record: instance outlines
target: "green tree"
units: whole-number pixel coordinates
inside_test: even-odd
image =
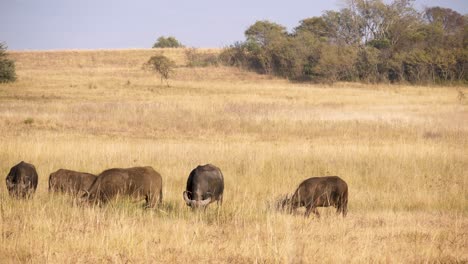
[[[353,13],[351,9],[345,8],[338,12],[336,11],[325,11],[321,18],[326,22],[326,26],[329,31],[329,43],[335,43],[341,45],[357,45],[361,42],[362,38],[361,30],[362,26],[362,21]]]
[[[246,40],[245,47],[249,55],[249,66],[258,72],[266,74],[272,74],[277,73],[274,63],[274,58],[273,57],[277,51],[282,49],[287,41],[288,35],[285,27],[281,25],[265,20],[263,21],[258,21],[248,28],[245,32]]]
[[[184,47],[176,38],[171,36],[167,37],[162,36],[158,38],[156,42],[153,46],[153,48],[179,48]]]
[[[173,72],[175,67],[175,62],[174,62],[165,56],[163,55],[155,55],[157,56],[152,56],[144,65],[145,68],[148,68],[153,71],[159,74],[161,79],[161,84],[165,80],[167,84],[168,87],[169,85],[168,79]]]
[[[255,43],[263,47],[268,46],[272,42],[278,39],[283,38],[287,36],[287,32],[285,27],[276,23],[265,20],[263,21],[258,21],[247,29],[245,33],[247,40]]]
[[[246,68],[250,70],[249,63],[248,53],[245,42],[238,41],[228,47],[223,49],[223,50],[219,56],[219,59],[224,65],[237,67],[242,68]]]
[[[320,51],[322,46],[323,40],[310,31],[296,31],[294,35],[288,37],[286,41],[281,42],[282,45],[280,45],[274,50],[273,63],[276,75],[288,78],[294,80],[309,80],[313,79],[315,73],[313,69],[320,57]]]
[[[465,25],[464,16],[453,10],[448,8],[436,7],[429,7],[431,8],[426,8],[424,16],[430,24],[438,24],[448,34],[454,34],[463,29]]]
[[[379,59],[379,50],[371,46],[365,46],[367,47],[360,48],[357,54],[357,57],[355,63],[355,69],[357,74],[357,78],[362,81],[367,82],[375,83],[382,80],[382,77],[380,76],[379,69],[380,60]]]
[[[429,70],[429,74],[433,82],[440,82],[467,81],[466,66],[468,64],[466,48],[468,21],[466,15],[464,16],[453,10],[447,8],[435,7],[430,7],[425,10],[424,17],[424,24],[418,29],[423,39],[421,46],[416,48],[423,49],[427,54],[427,66]]]
[[[7,46],[5,44],[0,42],[0,83],[11,82],[15,81],[16,77],[15,64],[13,60],[8,59],[6,51],[7,50]]]
[[[314,69],[314,72],[317,74],[319,81],[331,83],[338,81],[353,81],[356,75],[356,70],[354,66],[357,56],[357,48],[350,46],[328,45],[324,45],[321,50],[320,59]]]
[[[312,17],[300,21],[299,27],[298,25],[294,30],[296,35],[304,32],[308,32],[312,34],[314,36],[318,38],[327,38],[329,35],[329,33],[327,25],[325,21],[322,17]]]

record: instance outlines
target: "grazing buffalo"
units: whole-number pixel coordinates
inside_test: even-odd
[[[26,198],[31,197],[34,193],[37,187],[38,183],[38,175],[34,166],[34,165],[22,161],[16,165],[12,167],[6,178],[6,183],[10,196],[20,198]]]
[[[291,198],[284,199],[282,206],[283,208],[287,208],[290,213],[297,208],[304,206],[306,209],[305,216],[308,217],[312,211],[317,217],[321,217],[316,207],[326,207],[333,206],[337,209],[337,213],[342,214],[344,218],[347,214],[348,192],[348,187],[345,181],[343,181],[339,176],[328,176],[324,177],[314,177],[304,180],[299,186]]]
[[[192,170],[187,181],[186,191],[183,192],[183,196],[185,201],[187,205],[193,208],[205,207],[212,202],[217,201],[219,206],[222,202],[223,198],[224,182],[223,175],[219,168],[210,164],[206,164],[208,165],[198,166]]]
[[[83,197],[86,200],[93,203],[104,203],[119,195],[126,195],[138,199],[146,199],[146,206],[151,208],[162,202],[162,176],[151,167],[147,166],[148,167],[116,168],[106,170],[99,174],[87,192]]]
[[[60,169],[55,172],[51,173],[49,177],[49,192],[61,192],[70,193],[77,196],[80,192],[86,192],[90,187],[95,180],[96,176],[92,174],[88,173],[80,172],[64,169]]]

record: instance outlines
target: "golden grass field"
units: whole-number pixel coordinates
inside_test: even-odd
[[[468,257],[468,100],[460,97],[459,93],[468,94],[467,87],[426,87],[345,83],[330,85],[295,83],[225,67],[187,68],[183,49],[149,50],[50,51],[11,52],[10,57],[16,60],[18,82],[0,85],[0,175],[6,176],[10,168],[21,160],[35,164],[39,175],[38,188],[33,200],[14,200],[8,196],[4,182],[0,186],[0,263],[339,263],[467,263]],[[98,173],[108,168],[137,166],[151,165],[163,175],[164,204],[158,209],[143,209],[143,204],[122,198],[102,207],[80,206],[71,196],[48,193],[48,175],[59,168]],[[303,179],[324,175],[340,175],[349,185],[349,212],[346,218],[336,217],[333,208],[318,208],[322,215],[320,219],[287,214],[275,211],[271,205],[279,195],[293,192]],[[211,163],[221,168],[225,177],[224,205],[219,209],[214,203],[204,212],[192,212],[184,203],[182,195],[189,172],[197,165]],[[158,52],[175,60],[178,66],[169,87],[161,84],[157,75],[142,69],[142,64]]]

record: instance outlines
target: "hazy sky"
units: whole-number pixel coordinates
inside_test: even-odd
[[[159,36],[173,35],[186,46],[197,47],[222,47],[244,39],[243,31],[256,21],[267,19],[292,29],[304,18],[321,15],[324,10],[339,9],[343,7],[343,0],[289,0],[285,1],[269,0],[233,0],[229,1],[213,0],[169,0],[165,1],[155,0],[136,0],[132,1],[114,0],[0,0],[0,42],[6,42],[10,50],[94,49],[137,48],[150,48]],[[451,8],[463,14],[468,13],[468,0],[416,0],[416,7],[421,9],[425,6],[441,6]]]

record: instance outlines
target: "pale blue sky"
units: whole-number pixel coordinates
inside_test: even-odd
[[[223,47],[243,39],[245,29],[256,21],[266,19],[283,25],[290,29],[295,28],[300,20],[314,16],[320,16],[324,10],[338,10],[343,7],[343,0],[290,0],[286,1],[264,0],[238,0],[234,1],[208,0],[170,0],[166,1],[152,0],[136,0],[132,1],[114,0],[0,0],[0,41],[6,42],[10,50],[45,50],[68,49],[107,49],[130,48],[150,48],[159,36],[173,35],[184,44],[191,47]],[[441,6],[451,8],[462,14],[468,13],[468,0],[416,0],[416,7],[421,9],[425,6]]]

